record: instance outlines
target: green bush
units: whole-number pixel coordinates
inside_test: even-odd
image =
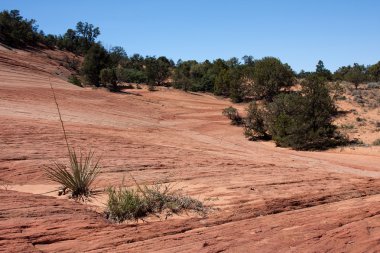
[[[185,211],[193,211],[202,215],[206,214],[208,210],[201,201],[191,198],[192,197],[182,195],[180,191],[176,190],[173,190],[171,185],[160,183],[155,183],[150,186],[145,185],[141,186],[135,181],[137,188],[137,190],[127,188],[122,186],[118,187],[109,187],[107,191],[108,195],[107,207],[105,212],[108,219],[118,222],[122,222],[126,220],[136,220],[144,217],[150,214],[158,215],[164,212],[166,217]]]
[[[110,90],[113,91],[118,91],[117,80],[117,78],[115,70],[110,68],[105,68],[100,71],[100,82]]]
[[[69,82],[75,85],[82,87],[82,84],[79,78],[75,75],[70,75],[68,78],[68,82]]]
[[[274,100],[268,107],[269,116],[268,125],[269,133],[278,146],[291,147],[298,150],[319,150],[328,148],[347,143],[347,139],[336,131],[336,127],[332,123],[332,119],[337,113],[335,105],[333,101],[329,95],[329,91],[326,85],[325,79],[313,74],[302,83],[302,88],[301,92],[293,93],[287,93],[277,96]]]
[[[267,132],[268,132],[267,126],[265,120],[265,116],[264,111],[259,109],[255,101],[254,101],[249,104],[249,105],[247,109],[247,115],[244,121],[245,122],[244,126],[245,130],[244,133],[246,137],[253,140],[256,139],[269,139],[270,137]]]
[[[239,114],[237,109],[231,106],[224,109],[223,108],[222,114],[227,117],[231,120],[231,124],[234,125],[241,125],[243,123],[243,119],[242,118]]]
[[[125,220],[136,220],[141,217],[145,216],[147,213],[146,203],[145,202],[138,192],[132,189],[128,189],[123,187],[110,187],[106,190],[108,194],[107,209],[106,213],[109,219],[118,222],[122,222]]]

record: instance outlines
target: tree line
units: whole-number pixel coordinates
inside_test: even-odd
[[[128,55],[122,47],[116,47],[106,50],[102,44],[96,40],[100,33],[100,28],[86,22],[78,22],[75,29],[69,29],[62,35],[45,35],[36,25],[35,20],[24,19],[17,10],[0,12],[0,42],[6,45],[17,48],[34,47],[47,47],[52,49],[56,48],[69,51],[84,57],[82,65],[78,74],[79,78],[75,76],[69,80],[78,85],[82,80],[88,85],[108,87],[112,91],[117,91],[120,83],[127,83],[148,84],[150,90],[154,90],[155,86],[169,85],[185,91],[208,92],[229,98],[236,103],[245,101],[250,103],[247,109],[247,116],[243,119],[235,108],[227,108],[222,112],[231,119],[234,124],[243,125],[245,134],[249,139],[272,139],[280,146],[293,148],[302,150],[323,149],[347,143],[348,139],[340,134],[332,123],[333,118],[338,113],[333,98],[327,82],[336,81],[347,81],[353,83],[356,89],[361,82],[380,81],[380,61],[373,65],[367,66],[356,64],[341,67],[333,73],[325,67],[323,62],[319,61],[316,66],[316,70],[312,72],[301,71],[297,73],[287,64],[274,57],[265,57],[261,59],[256,59],[252,56],[245,56],[240,59],[235,57],[227,60],[221,59],[200,62],[193,60],[184,61],[180,60],[176,63],[164,56],[143,56],[138,54]],[[301,84],[298,90],[291,89],[296,82]]]

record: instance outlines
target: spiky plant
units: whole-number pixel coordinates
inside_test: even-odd
[[[60,184],[64,191],[69,190],[73,198],[86,198],[90,196],[93,192],[92,185],[94,181],[98,175],[100,171],[99,162],[100,159],[94,160],[94,152],[90,152],[84,156],[81,152],[79,158],[75,150],[69,150],[69,159],[70,161],[69,166],[63,165],[65,164],[54,162],[53,166],[47,166],[45,169],[45,174],[50,180]]]
[[[100,171],[99,162],[100,158],[94,160],[94,152],[90,151],[84,155],[81,151],[79,158],[75,150],[70,147],[63,122],[62,117],[52,84],[49,79],[51,89],[58,113],[69,157],[69,166],[56,162],[54,162],[52,166],[45,166],[45,175],[52,181],[61,184],[64,195],[67,190],[71,192],[72,197],[77,199],[80,198],[82,199],[90,197],[93,192],[92,185]]]

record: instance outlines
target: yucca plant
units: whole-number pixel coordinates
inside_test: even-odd
[[[53,166],[47,166],[45,169],[45,173],[48,178],[53,181],[62,185],[64,193],[66,190],[70,191],[73,198],[80,198],[89,197],[93,192],[91,187],[94,181],[98,175],[100,171],[99,163],[99,159],[94,160],[94,152],[90,152],[84,156],[81,151],[79,158],[75,150],[69,150],[69,158],[70,162],[69,166],[60,163],[54,162]]]
[[[70,147],[63,122],[59,107],[52,84],[50,81],[50,84],[54,99],[57,109],[68,153],[69,159],[69,166],[56,162],[54,162],[52,166],[45,166],[45,175],[52,181],[61,184],[63,192],[70,191],[72,197],[77,199],[80,198],[83,200],[89,197],[93,192],[92,185],[100,171],[99,163],[100,159],[94,159],[94,152],[90,151],[84,155],[81,151],[79,157],[75,150]]]

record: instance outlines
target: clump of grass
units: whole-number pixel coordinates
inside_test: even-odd
[[[122,222],[126,220],[138,220],[151,214],[160,217],[159,214],[164,214],[166,218],[174,214],[178,214],[185,211],[192,211],[202,215],[207,215],[208,208],[200,201],[182,194],[179,190],[174,190],[172,185],[158,182],[150,186],[147,185],[141,186],[134,180],[138,189],[127,188],[123,186],[117,187],[109,187],[107,191],[108,197],[107,208],[105,212],[108,219],[118,222]]]
[[[84,155],[82,153],[78,156],[75,150],[69,150],[69,159],[70,161],[69,166],[60,163],[54,162],[53,166],[45,166],[45,172],[46,176],[52,181],[61,184],[64,195],[68,191],[70,192],[72,197],[76,199],[81,198],[81,199],[88,198],[93,192],[92,185],[94,181],[98,175],[100,171],[99,163],[99,159],[95,160],[94,157],[94,152],[90,152]]]
[[[84,155],[81,151],[79,157],[75,150],[70,147],[68,140],[61,113],[52,84],[49,79],[51,89],[58,113],[64,138],[68,153],[69,163],[69,167],[61,163],[55,162],[50,166],[45,166],[45,176],[52,181],[60,184],[64,195],[67,191],[71,192],[71,196],[76,199],[84,199],[89,197],[93,192],[92,185],[100,172],[99,159],[94,159],[94,152],[90,151]]]

